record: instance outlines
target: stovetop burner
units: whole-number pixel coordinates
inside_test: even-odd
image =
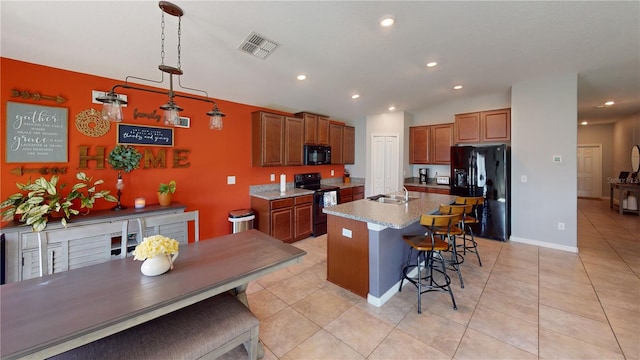
[[[294,187],[298,188],[319,191],[334,191],[340,188],[336,186],[324,185],[321,184],[321,177],[320,173],[309,173],[305,174],[294,174]]]

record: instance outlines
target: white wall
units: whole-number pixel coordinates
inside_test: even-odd
[[[614,124],[613,133],[613,140],[614,144],[613,153],[613,170],[616,178],[620,171],[627,171],[632,172],[631,165],[631,150],[633,145],[640,145],[640,112],[627,118],[618,121]]]
[[[359,118],[348,125],[355,127],[355,163],[350,165],[345,165],[345,168],[349,169],[351,178],[366,178],[366,158],[367,154],[366,141],[367,137],[366,133],[367,129],[366,122],[366,118]]]
[[[512,240],[577,252],[577,74],[562,74],[519,82],[512,86],[511,106],[512,166],[512,214]],[[555,155],[562,156],[562,163],[553,163],[551,158]],[[558,222],[565,223],[565,231],[558,230]],[[528,177],[526,183],[520,182],[523,175]]]
[[[385,135],[397,135],[399,139],[399,147],[398,162],[401,166],[398,167],[404,170],[398,172],[398,184],[402,185],[404,183],[403,178],[403,171],[406,170],[404,166],[408,161],[408,135],[405,139],[405,134],[406,130],[413,120],[413,115],[406,112],[393,112],[367,116],[366,122],[365,141],[366,166],[365,195],[370,197],[372,189],[371,177],[371,136],[374,134]]]
[[[578,145],[602,145],[602,164],[601,169],[602,176],[601,189],[603,197],[609,197],[610,191],[609,179],[614,177],[613,162],[613,150],[614,146],[613,141],[613,123],[608,123],[606,124],[598,124],[592,125],[590,124],[585,126],[579,125],[577,131]],[[617,177],[618,173],[615,173],[615,177]]]

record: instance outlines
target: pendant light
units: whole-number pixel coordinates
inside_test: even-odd
[[[226,115],[219,110],[216,102],[210,99],[206,91],[182,86],[180,82],[180,76],[184,73],[181,69],[180,57],[181,53],[181,18],[184,14],[183,10],[176,5],[166,1],[160,1],[159,6],[162,11],[161,26],[162,31],[161,36],[161,63],[158,67],[163,77],[158,81],[131,76],[127,76],[124,84],[118,84],[112,87],[111,91],[95,99],[103,103],[102,118],[110,121],[119,122],[123,120],[122,108],[127,102],[118,96],[115,91],[118,88],[136,90],[161,94],[168,96],[168,102],[160,107],[163,111],[163,121],[165,125],[170,125],[174,126],[179,125],[180,113],[183,109],[175,103],[174,98],[183,98],[207,102],[213,104],[213,109],[205,114],[210,117],[209,127],[213,130],[222,130],[223,126],[222,119]],[[178,28],[177,67],[168,66],[164,64],[164,45],[165,13],[174,16],[178,17]],[[129,78],[156,83],[164,83],[164,73],[169,74],[169,91],[164,91],[139,87],[129,84]],[[173,89],[173,76],[178,75],[178,86],[183,89],[197,91],[204,94],[205,98],[196,97],[188,95],[176,94]]]

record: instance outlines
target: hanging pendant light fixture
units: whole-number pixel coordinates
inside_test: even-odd
[[[209,128],[213,130],[222,130],[223,126],[222,119],[226,115],[219,110],[216,102],[210,99],[206,91],[182,86],[180,82],[180,77],[183,73],[180,62],[181,48],[181,18],[184,14],[183,10],[176,5],[166,1],[160,1],[159,6],[162,11],[161,27],[162,31],[161,36],[161,64],[157,67],[162,73],[162,77],[159,81],[135,77],[131,76],[127,76],[124,84],[118,84],[112,87],[111,91],[95,99],[103,103],[102,115],[103,119],[116,122],[120,122],[123,118],[121,106],[128,103],[117,95],[115,91],[118,88],[137,90],[167,95],[169,98],[166,104],[159,107],[164,111],[163,120],[165,125],[172,125],[174,126],[179,124],[179,112],[184,110],[174,102],[174,98],[184,98],[207,102],[213,104],[213,109],[205,114],[210,116]],[[177,58],[177,67],[168,66],[164,64],[164,45],[165,33],[164,35],[165,24],[164,13],[178,17],[178,35]],[[164,83],[164,73],[169,74],[169,90],[165,91],[143,88],[129,84],[129,78],[156,83]],[[173,76],[178,75],[178,86],[183,89],[201,92],[205,95],[206,99],[188,95],[176,94],[173,89]]]

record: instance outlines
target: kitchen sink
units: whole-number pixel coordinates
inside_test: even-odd
[[[407,201],[403,198],[383,197],[382,197],[377,200],[377,201],[382,203],[397,204],[405,204]]]

